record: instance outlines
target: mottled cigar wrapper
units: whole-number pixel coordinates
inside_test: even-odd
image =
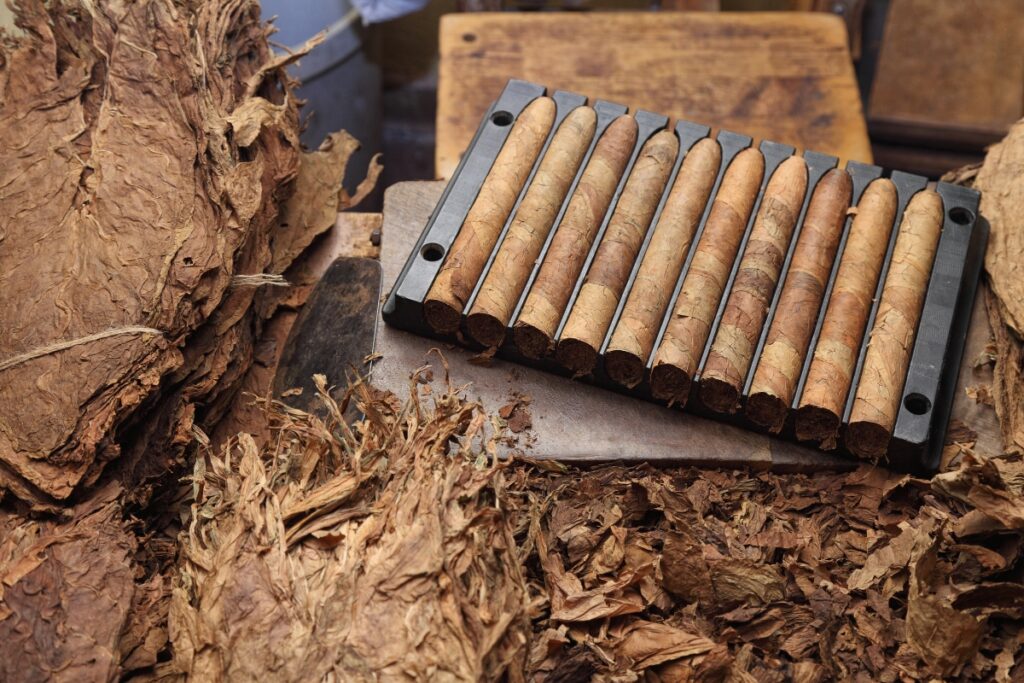
[[[573,110],[558,128],[519,207],[467,317],[467,328],[471,337],[485,346],[499,346],[503,341],[506,327],[571,184],[595,133],[597,117],[593,108],[582,106]]]
[[[877,460],[886,454],[896,420],[917,327],[943,222],[943,205],[941,197],[935,191],[923,190],[912,198],[903,215],[856,392],[845,442],[850,451],[860,457]]]
[[[777,432],[781,430],[793,399],[841,237],[852,195],[852,181],[846,170],[834,169],[824,175],[813,192],[773,319],[759,359],[745,407],[745,414],[754,422]]]
[[[678,139],[673,131],[660,131],[644,144],[616,206],[569,317],[556,352],[556,360],[578,375],[590,372],[596,364],[598,353],[611,321],[678,154],[679,146]]]
[[[646,362],[652,352],[656,336],[668,306],[670,298],[706,206],[721,164],[721,149],[717,141],[706,137],[694,145],[687,153],[655,227],[651,239],[605,356],[605,369],[611,379],[631,388],[642,382]]]
[[[459,328],[462,312],[482,272],[483,268],[541,150],[554,122],[556,107],[552,98],[540,97],[531,102],[519,115],[484,181],[424,301],[424,315],[429,325],[438,333],[453,333]]]
[[[651,375],[651,389],[655,398],[681,404],[686,403],[692,378],[702,353],[740,242],[750,216],[764,173],[764,158],[758,150],[750,148],[739,153],[729,165],[713,203],[706,225],[696,249],[665,335],[656,353]]]
[[[521,312],[513,327],[514,342],[519,351],[528,357],[539,358],[548,352],[571,293],[635,145],[638,133],[636,121],[630,116],[621,116],[612,122],[598,141],[571,198]]]
[[[895,185],[889,179],[877,179],[869,185],[857,206],[857,210],[842,257],[795,420],[797,439],[817,441],[821,447],[829,449],[834,447],[846,398],[848,394],[857,358],[892,228],[897,202]]]
[[[704,404],[719,412],[734,412],[739,404],[739,399],[767,313],[777,285],[782,265],[807,191],[807,168],[801,157],[791,157],[780,165],[769,180],[744,252],[701,378],[700,396]]]

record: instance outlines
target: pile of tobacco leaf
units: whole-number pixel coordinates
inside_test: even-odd
[[[263,397],[275,354],[264,347],[276,315],[302,298],[297,259],[353,198],[338,187],[355,141],[339,134],[311,154],[300,150],[294,86],[281,69],[297,55],[272,56],[256,0],[28,0],[15,5],[22,34],[0,40],[0,490],[0,681],[414,681],[876,681],[1024,679],[1024,287],[1016,272],[1024,246],[1024,123],[991,150],[984,166],[956,176],[984,191],[982,211],[992,225],[985,294],[993,338],[985,358],[994,380],[974,393],[1000,417],[1001,452],[982,453],[963,424],[951,430],[942,473],[927,481],[865,465],[852,473],[787,474],[613,465],[589,469],[497,457],[499,441],[530,426],[526,400],[489,415],[457,390],[433,394],[412,374],[408,396],[386,394],[359,380],[340,393],[318,375],[319,409],[311,415]],[[350,426],[343,418],[353,403],[364,417]]]
[[[137,2],[70,0],[24,0],[14,5],[18,35],[0,34],[0,321],[0,488],[39,510],[59,510],[98,482],[113,461],[127,487],[144,498],[148,481],[176,463],[194,423],[214,424],[224,412],[252,360],[254,344],[277,299],[273,286],[283,284],[289,265],[318,233],[331,226],[349,196],[338,190],[346,161],[358,144],[347,134],[331,135],[319,152],[303,153],[299,143],[299,118],[293,83],[283,70],[320,39],[291,54],[273,55],[257,0],[148,0]]]

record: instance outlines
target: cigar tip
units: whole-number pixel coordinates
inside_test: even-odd
[[[656,365],[652,370],[650,383],[652,394],[656,399],[678,404],[683,407],[686,403],[689,395],[691,380],[688,373],[677,367],[667,364]]]
[[[497,318],[492,315],[484,313],[473,313],[468,316],[466,325],[469,335],[477,342],[488,347],[500,346],[504,340],[505,334],[505,325]]]
[[[812,405],[807,405],[798,409],[795,420],[795,428],[796,436],[799,441],[805,441],[826,442],[834,440],[839,428],[839,417],[830,410]]]
[[[556,348],[556,360],[562,365],[572,371],[577,375],[589,374],[595,367],[597,359],[597,351],[587,343],[577,339],[568,338],[561,341]]]
[[[753,422],[768,429],[773,433],[780,432],[784,424],[787,411],[787,406],[781,399],[765,392],[758,392],[750,395],[747,400],[745,410],[746,416]]]
[[[707,378],[700,381],[700,399],[704,405],[719,413],[735,413],[739,404],[739,391],[732,385],[725,381],[715,378]]]
[[[537,359],[544,357],[548,352],[551,342],[550,337],[541,330],[531,325],[524,323],[517,323],[513,332],[513,341],[518,351],[528,358]]]
[[[876,462],[886,455],[891,437],[890,433],[883,427],[877,423],[866,421],[856,421],[849,424],[845,437],[845,444],[849,451],[858,457]]]
[[[441,334],[452,334],[458,330],[461,319],[461,311],[453,307],[448,303],[435,299],[429,299],[424,302],[424,316],[427,322],[434,331]]]
[[[604,361],[605,369],[608,376],[614,381],[629,388],[637,386],[643,380],[644,364],[639,357],[632,353],[620,350],[607,351]]]

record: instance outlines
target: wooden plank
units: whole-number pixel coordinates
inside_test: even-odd
[[[940,145],[960,145],[979,150],[985,145],[1000,139],[1024,112],[1024,0],[892,0],[869,104],[869,119],[873,135],[898,142]]]
[[[509,78],[520,78],[667,115],[682,118],[849,159],[871,162],[871,152],[843,21],[824,13],[662,13],[526,14],[456,14],[443,16],[440,32],[441,57],[438,90],[436,168],[438,177],[449,178],[483,115]]]

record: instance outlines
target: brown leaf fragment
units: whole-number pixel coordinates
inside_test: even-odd
[[[949,599],[936,591],[942,579],[939,568],[936,547],[932,545],[919,552],[912,561],[906,623],[907,642],[927,664],[937,676],[954,676],[978,651],[985,624],[967,613],[954,608]]]
[[[917,529],[908,522],[900,523],[901,532],[887,544],[873,551],[866,559],[863,565],[851,573],[846,587],[851,590],[865,590],[874,586],[882,578],[907,567],[913,554],[924,546],[931,543],[931,534],[934,529],[934,521],[925,517],[925,522]]]
[[[433,411],[422,405],[410,412],[396,412],[360,384],[355,399],[367,415],[354,432],[343,426],[342,413],[321,375],[318,382],[328,421],[276,404],[267,404],[275,433],[262,451],[245,435],[197,460],[193,481],[197,497],[192,507],[192,523],[182,541],[182,557],[170,617],[174,670],[196,680],[272,679],[280,681],[336,680],[428,680],[440,672],[454,680],[496,679],[526,666],[526,588],[508,523],[492,502],[504,469],[477,466],[473,449],[489,449],[481,431],[486,422],[478,406],[437,394]],[[448,453],[447,444],[457,436],[468,445],[461,453]]]
[[[998,521],[1007,528],[1020,530],[1024,529],[1024,498],[1020,494],[1009,489],[993,459],[969,452],[965,454],[960,470],[940,474],[933,478],[932,487],[938,492],[970,504],[981,512]]]
[[[675,660],[705,653],[715,647],[715,642],[703,636],[691,633],[668,624],[639,620],[631,623],[613,636],[615,640],[612,646],[616,656],[628,660],[630,668],[641,670]]]
[[[719,606],[727,607],[739,604],[763,604],[782,599],[784,595],[784,584],[776,569],[769,565],[760,565],[742,560],[727,559],[710,564],[710,574],[716,602]]]
[[[132,561],[137,549],[136,537],[125,527],[119,504],[113,500],[118,491],[109,490],[76,509],[73,520],[38,522],[0,511],[0,681],[111,681],[122,673],[154,664],[166,638],[157,604],[164,597],[159,575],[145,584],[136,584],[137,568]]]

